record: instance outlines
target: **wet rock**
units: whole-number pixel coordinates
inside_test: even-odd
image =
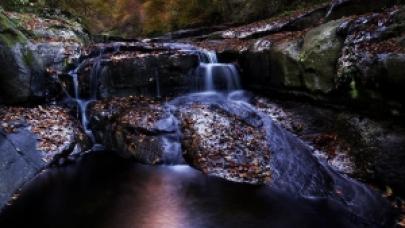
[[[226,26],[211,26],[209,27],[200,27],[196,28],[179,30],[172,32],[168,33],[161,37],[156,38],[159,39],[165,39],[169,40],[186,38],[195,37],[199,37],[204,36],[217,31],[224,30],[226,29]]]
[[[270,152],[266,144],[265,134],[255,127],[250,125],[237,117],[225,112],[219,108],[214,106],[196,104],[186,108],[180,109],[181,123],[183,131],[183,141],[184,155],[191,164],[202,171],[207,174],[224,178],[231,181],[255,184],[262,184],[267,183],[271,180],[270,163]]]
[[[119,55],[113,56],[111,61],[106,63],[101,71],[100,80],[100,93],[101,97],[139,95],[166,96],[177,92],[174,90],[185,91],[188,78],[187,77],[197,65],[198,61],[197,56],[188,54],[177,53],[177,54],[142,55],[126,58],[124,53],[122,60]],[[116,62],[114,58],[118,59]]]
[[[2,28],[0,35],[0,61],[4,63],[0,73],[1,91],[0,98],[1,102],[9,104],[18,103],[25,103],[31,101],[43,101],[45,98],[53,96],[52,92],[59,87],[57,82],[52,77],[48,77],[48,73],[52,75],[54,71],[62,71],[71,63],[79,57],[80,49],[86,39],[86,35],[82,28],[78,23],[74,23],[65,18],[43,18],[33,14],[8,12],[0,11],[0,17]]]
[[[372,100],[381,108],[395,110],[394,112],[399,112],[403,107],[401,100],[403,94],[399,88],[404,84],[400,75],[401,70],[397,67],[403,64],[403,53],[405,53],[405,49],[400,45],[401,35],[405,28],[399,18],[403,18],[404,7],[394,7],[378,14],[371,14],[357,17],[344,28],[347,34],[342,54],[338,62],[337,81],[337,86],[345,89],[350,92],[352,99],[362,102]]]
[[[46,164],[42,159],[40,152],[35,149],[36,140],[32,132],[24,129],[18,129],[15,133],[7,134],[2,130],[0,130],[0,176],[1,180],[0,185],[0,209],[6,206],[6,205],[11,199],[14,193],[25,183],[33,179],[34,177]]]
[[[0,208],[4,207],[14,194],[26,183],[30,181],[43,169],[52,164],[59,164],[59,160],[68,156],[74,152],[77,153],[83,152],[88,147],[87,139],[81,131],[76,122],[73,118],[69,116],[68,110],[55,107],[39,107],[35,108],[11,108],[4,107],[0,108],[0,176],[1,180],[0,187]]]
[[[222,38],[227,39],[253,39],[263,37],[277,32],[294,31],[301,30],[309,27],[313,27],[314,25],[319,23],[324,16],[326,12],[326,6],[316,6],[309,9],[299,10],[292,12],[288,15],[280,16],[246,25],[241,26],[236,28],[232,28],[222,32]]]
[[[346,111],[337,111],[333,109],[323,108],[308,104],[304,104],[296,102],[275,101],[271,102],[263,98],[255,98],[254,104],[261,111],[270,116],[276,123],[292,132],[305,141],[310,143],[313,147],[313,154],[321,159],[325,160],[337,171],[342,172],[355,178],[374,183],[385,189],[385,186],[390,186],[396,195],[403,195],[404,189],[404,184],[403,175],[405,166],[403,157],[405,153],[404,147],[405,143],[405,130],[400,124],[392,120],[375,120]]]
[[[85,97],[95,88],[99,97],[106,98],[116,96],[120,97],[141,95],[158,97],[171,95],[186,91],[190,73],[198,66],[199,61],[197,55],[167,48],[160,45],[149,47],[152,44],[142,43],[133,44],[129,43],[118,43],[114,50],[102,50],[106,47],[101,47],[101,54],[86,60],[78,72],[81,96]]]
[[[303,70],[300,61],[300,51],[302,40],[297,40],[295,41],[282,43],[274,47],[271,51],[271,76],[271,83],[276,86],[288,88],[299,88],[303,87],[302,80],[302,74]]]
[[[305,36],[301,56],[301,60],[305,70],[304,77],[305,87],[311,91],[319,91],[325,93],[331,92],[334,88],[334,78],[336,74],[336,65],[343,46],[343,40],[336,34],[337,28],[346,20],[338,20],[329,22],[309,31]]]
[[[2,27],[0,31],[0,62],[2,63],[2,67],[0,71],[0,87],[1,91],[0,96],[0,101],[4,103],[19,103],[27,101],[32,98],[45,96],[43,95],[44,88],[44,72],[40,64],[36,59],[31,51],[25,46],[28,42],[27,37],[17,29],[13,22],[8,19],[3,11],[0,11],[0,23]]]
[[[372,180],[383,186],[390,186],[396,194],[402,195],[405,190],[405,181],[404,177],[405,171],[405,131],[402,127],[393,125],[390,121],[379,122],[366,118],[361,118],[357,116],[352,116],[343,114],[339,116],[338,121],[342,123],[341,127],[346,129],[348,137],[352,137],[352,142],[356,145],[358,149],[353,151],[352,153],[362,172],[363,178]]]
[[[127,97],[125,98],[115,98],[99,101],[94,104],[90,110],[91,122],[91,127],[95,135],[97,141],[101,143],[109,150],[117,152],[125,158],[133,158],[138,161],[147,164],[174,163],[182,163],[182,158],[177,156],[175,149],[169,146],[176,146],[175,143],[170,143],[170,138],[176,138],[177,132],[176,124],[161,102],[145,97]],[[171,150],[172,154],[165,153],[166,149]]]
[[[387,0],[389,1],[371,0],[333,0],[330,8],[327,14],[327,18],[330,19],[337,19],[346,16],[356,15],[374,11],[380,11],[386,7],[393,5],[397,1]]]

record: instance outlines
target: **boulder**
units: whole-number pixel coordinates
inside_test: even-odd
[[[156,100],[144,97],[132,97],[114,98],[97,101],[91,108],[90,113],[91,121],[90,125],[96,138],[96,141],[104,145],[107,149],[118,153],[125,158],[131,158],[139,162],[146,164],[159,164],[163,163],[170,164],[184,163],[180,151],[180,144],[177,140],[177,126],[171,114],[166,109],[162,103]]]
[[[184,149],[183,153],[187,161],[195,167],[207,174],[223,178],[231,181],[255,184],[262,184],[270,182],[271,178],[270,165],[270,151],[266,143],[265,133],[235,116],[222,110],[218,107],[207,105],[196,105],[180,109],[180,114],[183,136],[182,144]]]
[[[2,130],[0,130],[0,180],[1,178],[0,187],[0,209],[6,206],[6,205],[11,199],[14,193],[24,184],[33,179],[36,174],[47,165],[42,159],[42,155],[36,149],[36,140],[32,132],[24,129],[20,129],[11,134],[7,134]]]
[[[103,64],[100,75],[100,83],[99,92],[101,97],[123,96],[134,95],[139,95],[166,96],[175,94],[179,91],[185,91],[187,88],[188,75],[198,66],[198,60],[197,55],[176,53],[176,54],[163,53],[159,54],[131,56],[127,58],[124,52],[122,60],[119,54],[112,57],[112,61],[108,61]],[[114,58],[118,58],[118,61],[114,61]]]
[[[31,101],[41,101],[54,95],[53,92],[59,87],[57,82],[51,77],[47,77],[47,73],[63,71],[68,65],[76,60],[80,55],[80,50],[82,46],[87,39],[87,36],[80,25],[65,18],[43,18],[33,14],[8,12],[0,11],[0,22],[1,26],[0,35],[0,61],[3,65],[0,71],[0,86],[1,84],[0,102],[8,104],[23,103]]]
[[[303,87],[302,82],[302,74],[303,70],[300,61],[300,50],[301,40],[296,40],[287,42],[276,45],[270,50],[271,62],[271,83],[276,86],[287,88],[299,88]]]
[[[4,207],[12,198],[13,194],[17,192],[23,185],[34,179],[35,176],[46,167],[53,164],[61,164],[68,156],[82,152],[88,148],[87,139],[78,126],[78,123],[70,117],[69,111],[61,108],[53,107],[43,107],[39,106],[35,108],[4,107],[0,108],[0,177],[0,209]]]
[[[43,68],[34,55],[26,46],[28,43],[27,37],[17,29],[14,23],[9,20],[2,10],[0,13],[0,22],[1,26],[0,35],[0,61],[2,65],[0,72],[0,102],[5,103],[20,103],[25,102],[31,99],[39,98],[44,96],[44,84],[45,80]]]
[[[342,19],[340,20],[332,21],[315,28],[306,33],[300,58],[305,71],[304,76],[304,82],[307,89],[313,92],[317,92],[330,93],[335,87],[335,83],[336,67],[339,56],[340,57],[343,44],[343,40],[336,32],[340,25],[346,21]]]

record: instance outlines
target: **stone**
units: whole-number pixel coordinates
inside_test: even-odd
[[[271,70],[272,68],[271,76],[271,80],[273,85],[278,85],[282,87],[289,88],[302,88],[302,74],[303,70],[300,64],[300,40],[296,40],[296,41],[281,43],[270,50],[271,54]]]
[[[0,11],[0,23],[2,28],[0,31],[0,62],[3,64],[0,71],[0,102],[8,104],[25,103],[33,101],[43,101],[46,99],[51,99],[56,96],[53,92],[58,90],[59,85],[54,78],[48,76],[49,73],[52,77],[53,72],[65,70],[68,65],[73,62],[79,57],[80,50],[85,41],[87,36],[80,25],[72,22],[64,18],[45,19],[33,14],[8,12]],[[32,22],[36,25],[32,27]]]
[[[0,180],[0,210],[5,207],[15,193],[26,183],[33,179],[38,172],[45,167],[46,163],[42,160],[42,156],[36,149],[36,140],[32,132],[24,129],[20,129],[16,132],[11,134],[7,134],[2,130],[0,130]]]
[[[162,103],[156,100],[144,97],[140,97],[130,96],[132,97],[118,98],[118,97],[97,101],[90,109],[91,128],[96,138],[96,141],[103,144],[107,149],[115,152],[125,158],[131,158],[139,162],[146,164],[182,164],[183,160],[179,151],[180,147],[175,146],[181,144],[170,140],[177,138],[177,127],[171,116],[167,111]]]
[[[269,183],[271,179],[270,162],[270,151],[266,144],[265,133],[258,129],[244,122],[237,117],[223,111],[218,107],[206,105],[194,105],[191,107],[186,107],[180,108],[180,114],[183,136],[183,153],[187,161],[206,174],[223,178],[231,181],[254,184],[262,184]]]
[[[304,82],[307,89],[313,92],[317,92],[330,93],[335,87],[335,76],[337,71],[336,67],[339,56],[340,57],[343,44],[343,39],[336,34],[337,28],[346,21],[342,19],[340,20],[332,21],[315,28],[311,30],[305,35],[304,42],[300,59],[305,71],[304,76]]]
[[[371,0],[333,0],[331,4],[330,8],[325,18],[332,20],[341,18],[347,16],[358,15],[374,11],[380,11],[385,8],[395,4],[396,1],[388,0],[389,1]]]
[[[33,180],[38,173],[53,164],[59,164],[59,160],[68,157],[75,151],[81,153],[89,147],[87,139],[79,128],[77,123],[69,116],[68,111],[60,108],[39,106],[35,108],[4,107],[0,108],[0,184],[0,210],[5,207],[15,193],[26,184]]]

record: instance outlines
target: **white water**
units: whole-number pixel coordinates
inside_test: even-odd
[[[200,65],[197,70],[197,91],[223,91],[230,92],[241,88],[240,84],[239,75],[237,70],[234,64],[229,64],[219,63],[216,53],[212,51],[203,50],[199,52]],[[202,80],[203,86],[199,85]]]
[[[84,61],[80,64],[73,70],[68,73],[72,77],[74,89],[74,98],[72,98],[75,102],[77,106],[77,114],[81,121],[82,126],[86,134],[91,140],[93,145],[93,149],[102,149],[104,146],[97,144],[93,133],[89,125],[90,122],[87,115],[87,110],[90,104],[97,100],[97,84],[101,68],[102,56],[104,52],[104,49],[100,49],[99,54],[96,58],[93,59],[89,82],[90,89],[88,97],[82,96],[80,93],[80,83],[78,74],[80,69],[88,62]],[[116,51],[119,51],[118,47]]]

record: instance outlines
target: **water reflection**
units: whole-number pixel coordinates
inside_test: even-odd
[[[0,227],[60,227],[96,227],[121,228],[144,227],[148,228],[219,227],[361,227],[363,226],[342,211],[338,206],[326,200],[310,200],[298,199],[276,191],[268,187],[237,184],[216,178],[204,176],[199,172],[187,166],[159,166],[155,167],[141,165],[118,158],[110,153],[99,152],[95,154],[87,155],[83,160],[72,166],[50,170],[40,177],[23,192],[20,198],[0,215]]]

